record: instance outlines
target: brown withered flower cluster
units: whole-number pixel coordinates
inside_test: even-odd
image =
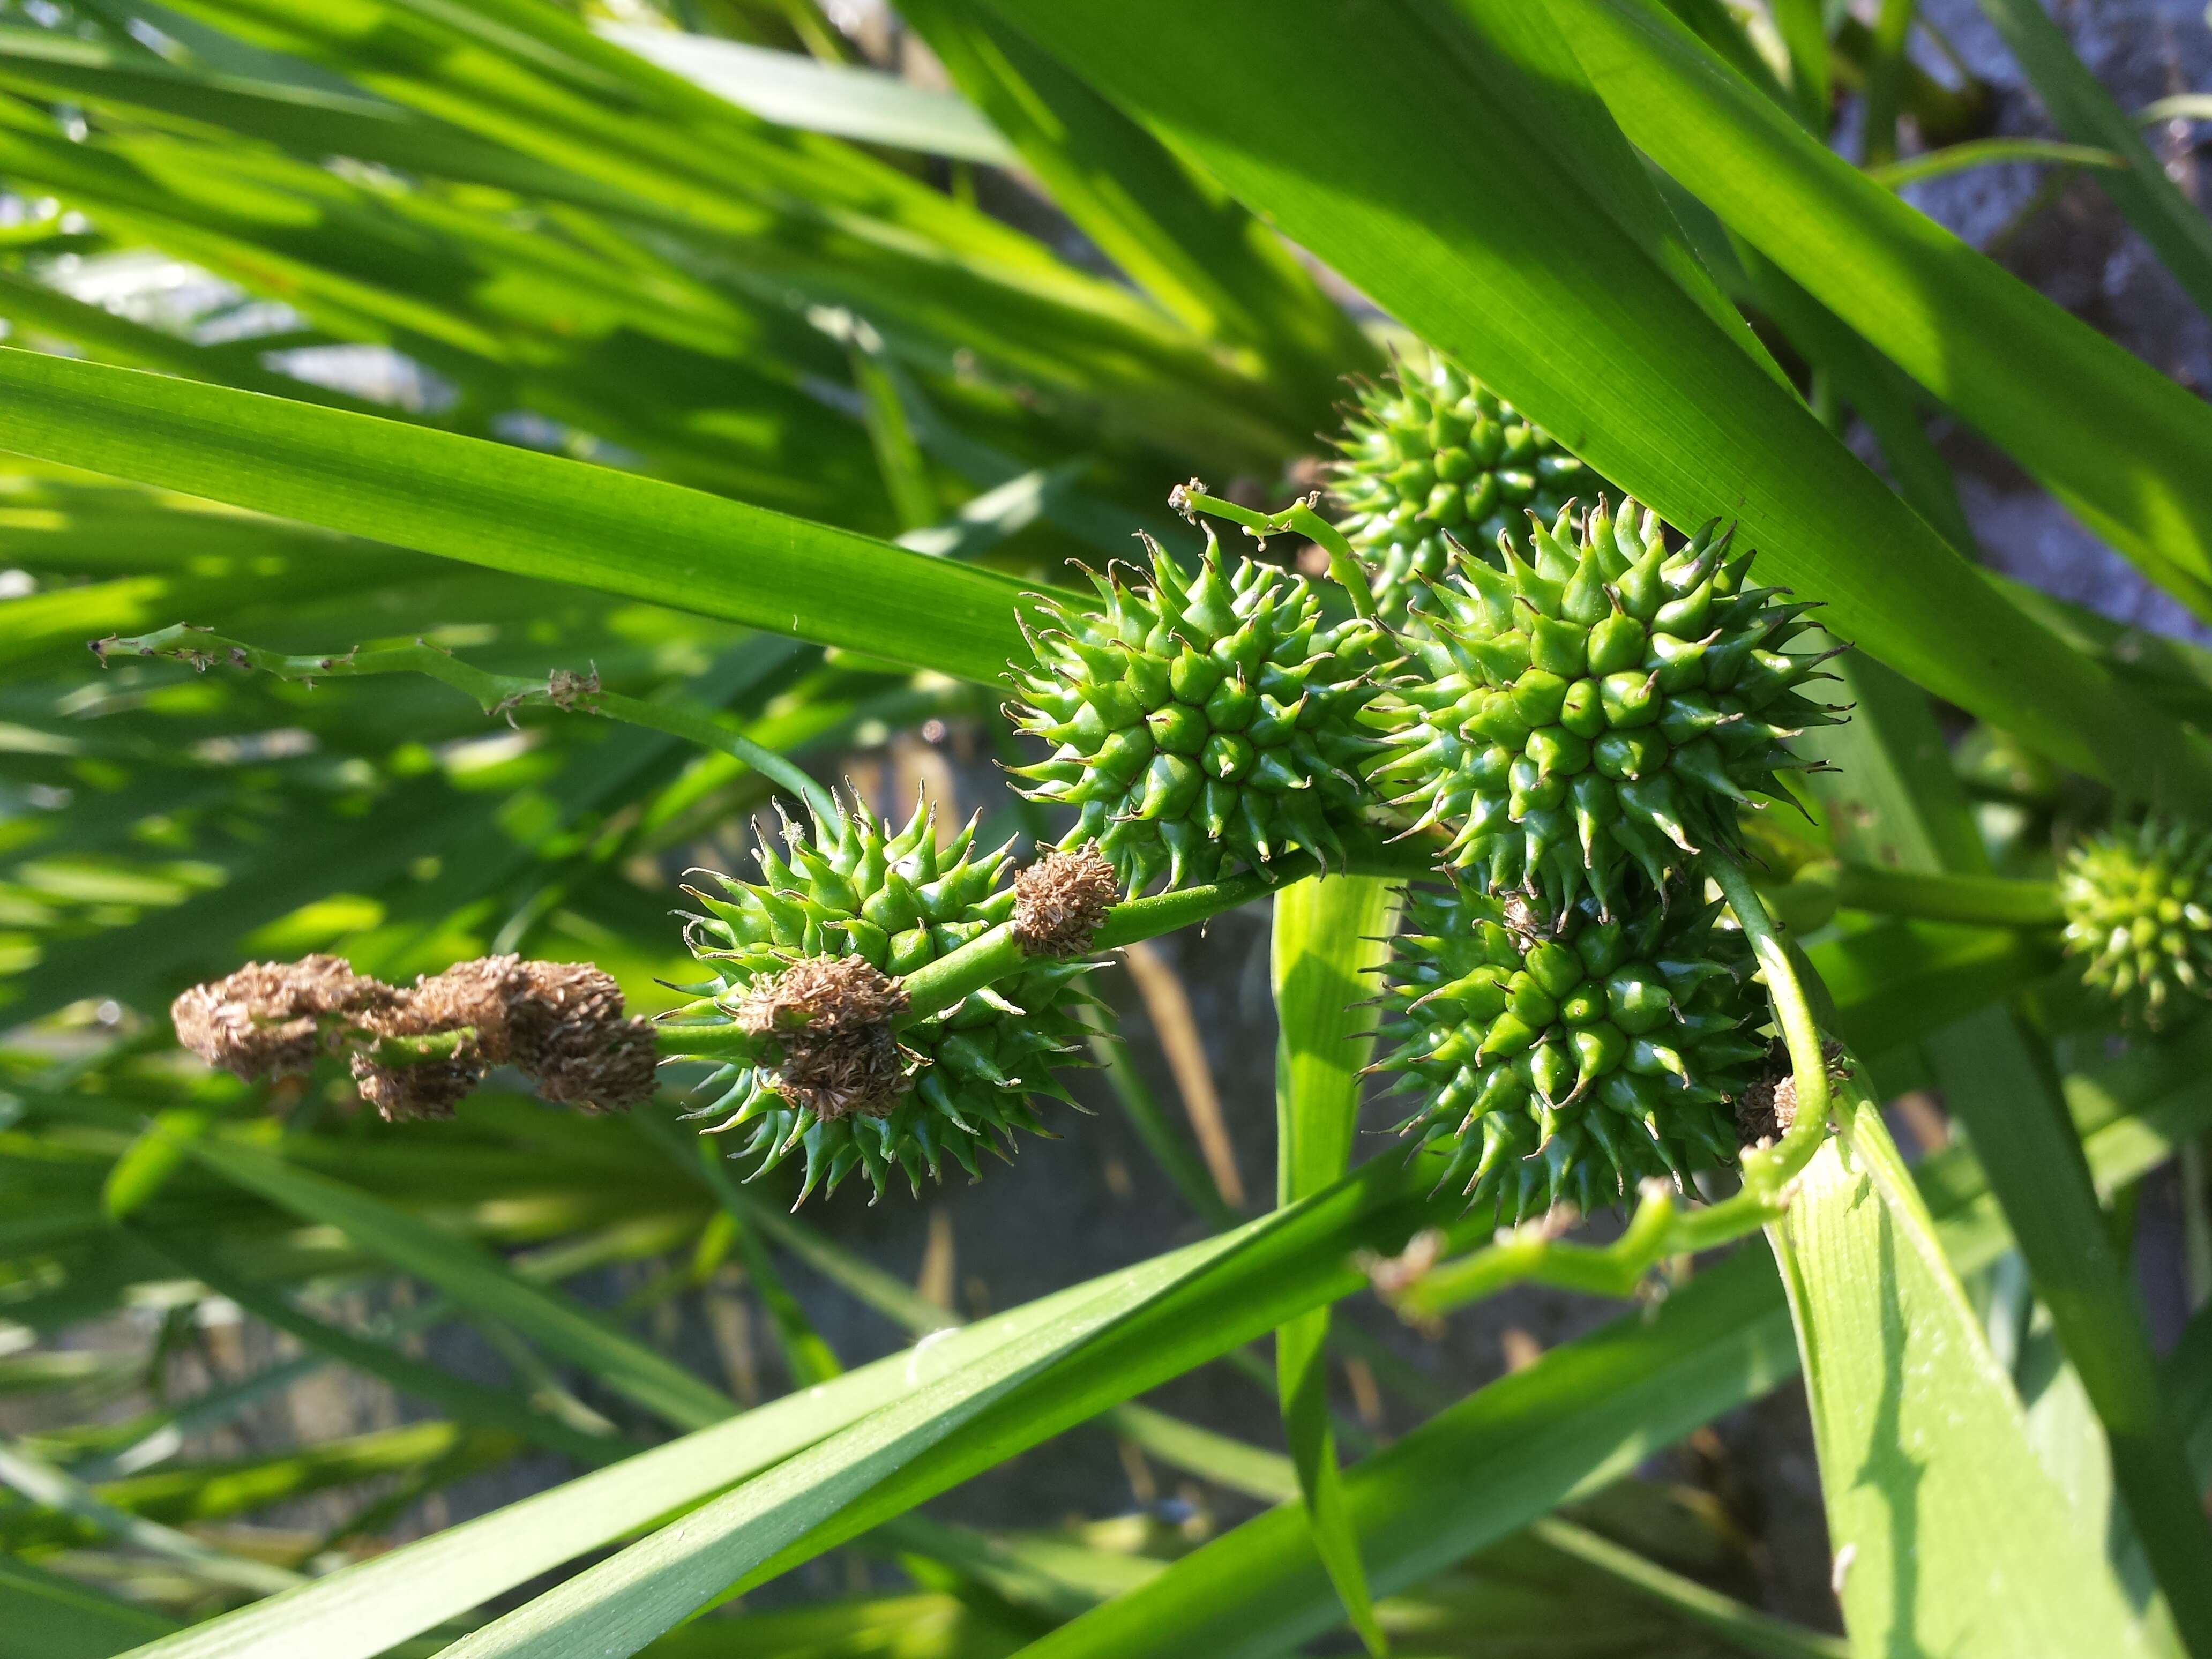
[[[735,1007],[736,1023],[750,1036],[774,1045],[777,1054],[776,1087],[788,1100],[830,1121],[855,1115],[888,1115],[909,1085],[909,1073],[890,1023],[909,1003],[905,988],[860,956],[806,958],[749,987]]]
[[[292,963],[250,963],[225,979],[191,988],[174,1000],[171,1015],[180,1042],[210,1065],[249,1080],[307,1071],[318,1054],[346,1052],[357,1087],[387,1120],[448,1115],[496,1065],[510,1064],[531,1076],[546,1099],[594,1109],[626,1109],[651,1097],[658,1056],[651,1023],[628,1017],[616,981],[596,967],[502,956],[470,960],[401,988],[356,973],[338,957],[316,954]],[[446,1036],[456,1039],[441,1051],[416,1057],[396,1051],[386,1040]]]
[[[1086,842],[1077,848],[1051,852],[1020,872],[1015,878],[1016,906],[1012,922],[1012,933],[1025,954],[1064,959],[1084,954],[1109,910],[1121,899],[1121,888],[1113,867],[1094,843]]]

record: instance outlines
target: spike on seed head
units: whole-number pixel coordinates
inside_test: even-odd
[[[1561,523],[1578,495],[1599,483],[1583,463],[1474,379],[1438,355],[1395,360],[1383,386],[1354,386],[1356,400],[1334,444],[1339,458],[1326,463],[1340,528],[1374,570],[1373,589],[1380,616],[1394,629],[1430,613],[1426,585],[1447,574],[1457,541],[1486,546],[1502,536],[1511,545],[1527,538],[1528,517],[1548,527]]]
[[[1083,954],[1120,895],[1120,884],[1111,864],[1092,842],[1087,842],[1075,849],[1053,851],[1020,872],[1015,879],[1016,904],[1012,925],[1015,937],[1026,954],[1065,959]]]
[[[1060,1097],[1050,1073],[1082,1049],[1091,1029],[1080,1017],[1082,964],[1043,957],[949,1008],[890,1030],[895,1012],[867,1018],[870,987],[879,1003],[898,980],[1014,917],[1011,848],[977,851],[969,831],[940,850],[921,811],[898,828],[842,802],[830,815],[793,828],[785,859],[763,852],[759,882],[720,878],[686,939],[712,977],[701,999],[662,1033],[664,1049],[682,1058],[681,1033],[692,1025],[750,1022],[778,1052],[772,1063],[727,1062],[726,1048],[699,1055],[725,1062],[702,1086],[700,1115],[720,1119],[714,1131],[748,1128],[739,1155],[755,1161],[755,1176],[797,1155],[805,1164],[801,1197],[818,1184],[833,1188],[858,1170],[878,1194],[893,1174],[939,1176],[947,1158],[973,1176],[983,1152],[1045,1127],[1032,1102],[1039,1094]],[[796,1055],[779,1025],[802,1038],[819,1014],[859,1019],[844,1038]],[[846,963],[808,971],[845,977],[825,987],[788,976],[810,958]]]
[[[1366,623],[1327,623],[1313,583],[1274,566],[1247,562],[1231,580],[1212,550],[1189,574],[1155,544],[1148,579],[1131,580],[1101,612],[1056,615],[1054,628],[1038,631],[1036,665],[1014,677],[1024,729],[1054,746],[1042,765],[1024,769],[1036,798],[1078,810],[1064,848],[1094,842],[1129,891],[1215,880],[1237,866],[1259,869],[1280,854],[1303,850],[1340,861],[1340,830],[1361,819],[1368,799],[1353,769],[1377,747],[1360,714],[1380,694],[1386,635]]]
[[[1662,889],[1698,848],[1736,846],[1738,808],[1753,797],[1778,792],[1775,769],[1796,764],[1779,738],[1815,709],[1795,691],[1802,661],[1778,651],[1802,625],[1741,583],[1750,554],[1717,567],[1718,538],[1669,558],[1652,519],[1632,501],[1615,517],[1602,497],[1578,533],[1538,538],[1535,566],[1509,548],[1503,574],[1474,563],[1429,586],[1434,602],[1427,637],[1413,647],[1425,672],[1396,684],[1379,708],[1392,720],[1382,757],[1367,767],[1370,781],[1389,780],[1393,811],[1450,833],[1449,862],[1496,890],[1526,888],[1557,913],[1588,892],[1612,908],[1634,883]]]
[[[2057,890],[2065,920],[2063,942],[2068,953],[2081,960],[2084,981],[2116,1003],[2128,1020],[2155,1030],[2200,1000],[2212,998],[2212,832],[2179,820],[2152,816],[2138,824],[2094,836],[2069,851],[2060,867]]]
[[[1522,894],[1507,902],[1459,881],[1447,890],[1416,889],[1409,896],[1379,1023],[1388,1066],[1425,1097],[1421,1107],[1399,1127],[1447,1155],[1443,1179],[1517,1222],[1566,1201],[1587,1212],[1632,1197],[1639,1181],[1723,1163],[1733,1146],[1725,1103],[1748,1085],[1765,1046],[1747,1037],[1765,1017],[1748,975],[1732,971],[1747,951],[1739,933],[1714,927],[1714,913],[1701,905],[1646,903],[1615,920],[1588,897],[1563,911],[1546,914]]]

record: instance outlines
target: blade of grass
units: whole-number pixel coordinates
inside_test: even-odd
[[[1566,1498],[1595,1491],[1691,1429],[1767,1391],[1795,1372],[1798,1362],[1782,1288],[1770,1259],[1743,1250],[1696,1276],[1659,1304],[1547,1352],[1536,1364],[1485,1388],[1346,1474],[1346,1493],[1372,1583],[1384,1595],[1420,1581],[1527,1525]],[[1334,1589],[1312,1553],[1300,1512],[1283,1507],[1231,1530],[1151,1582],[1024,1649],[1022,1659],[1177,1659],[1197,1651],[1214,1659],[1269,1659],[1329,1630],[1340,1616]],[[2100,1182],[2124,1180],[2164,1160],[2175,1143],[2212,1121],[2212,1093],[2199,1053],[2143,1056],[2080,1084],[2080,1118]],[[1947,1246],[1962,1273],[1984,1267],[2010,1244],[1978,1170],[1961,1146],[1923,1165]],[[2130,1116],[2104,1077],[2147,1117]]]
[[[301,1591],[215,1620],[145,1650],[141,1659],[289,1659],[306,1644],[321,1659],[364,1659],[520,1583],[768,1467],[913,1391],[925,1377],[942,1377],[1090,1302],[1124,1277],[1118,1273],[960,1330],[796,1395],[322,1580]],[[1362,1280],[1346,1263],[1357,1248],[1395,1249],[1431,1218],[1417,1182],[1393,1165],[1358,1171],[1329,1192],[1148,1264],[1182,1277],[1145,1319],[1116,1332],[1111,1360],[1094,1355],[1030,1407],[1020,1434],[1030,1443],[1248,1340],[1296,1313],[1357,1288]],[[955,1472],[1000,1461],[1010,1449],[994,1433],[978,1448],[958,1438],[939,1449]],[[881,1512],[852,1515],[850,1536],[920,1500],[892,1492],[875,1501]],[[962,1476],[926,1462],[919,1477],[948,1485]]]
[[[680,1427],[696,1428],[727,1417],[736,1407],[719,1391],[563,1297],[524,1280],[484,1251],[458,1236],[337,1181],[306,1171],[279,1158],[229,1138],[193,1142],[189,1149],[193,1158],[213,1172],[313,1224],[335,1226],[363,1249],[437,1287],[459,1304],[511,1326],[551,1351],[586,1368],[605,1386]]]
[[[935,91],[876,70],[824,64],[802,55],[665,28],[604,21],[594,25],[597,34],[771,122],[859,141],[950,156],[988,166],[1004,167],[1018,160],[1015,150],[975,107],[956,94]]]
[[[1140,288],[1204,336],[1258,351],[1276,368],[1288,414],[1326,425],[1338,375],[1380,367],[1376,351],[1343,309],[1324,295],[1273,232],[1065,67],[972,0],[918,0],[902,14],[924,36],[958,84],[1008,136],[1057,203]]]
[[[635,1448],[610,1436],[589,1434],[535,1408],[509,1392],[465,1381],[371,1339],[349,1332],[295,1308],[279,1291],[257,1285],[227,1263],[220,1253],[181,1233],[143,1231],[141,1235],[186,1272],[263,1322],[287,1333],[313,1351],[386,1381],[400,1392],[441,1408],[459,1421],[509,1431],[592,1468],[615,1460]]]
[[[2012,162],[2039,161],[2099,169],[2123,168],[2129,163],[2115,151],[2080,144],[2032,138],[1994,138],[1969,141],[1901,161],[1891,161],[1867,168],[1869,176],[1893,191],[1905,185],[1977,167]]]
[[[1821,0],[1773,0],[1771,12],[1778,33],[1787,50],[1791,74],[1791,88],[1799,118],[1815,137],[1825,137],[1832,121],[1832,83],[1829,47]]]
[[[1001,576],[887,546],[858,535],[605,468],[402,424],[94,364],[0,349],[0,446],[477,563],[629,595],[991,684],[1024,646],[1015,622],[1018,586]]]
[[[175,1621],[27,1561],[0,1555],[0,1659],[102,1659],[176,1628]]]
[[[178,1530],[113,1508],[74,1478],[16,1444],[0,1443],[0,1480],[33,1501],[88,1525],[106,1539],[162,1558],[205,1582],[264,1596],[296,1587],[304,1582],[299,1573],[214,1548]]]
[[[1358,1121],[1362,1069],[1374,1049],[1369,977],[1389,957],[1399,896],[1395,885],[1372,877],[1324,877],[1297,884],[1279,896],[1273,906],[1271,970],[1279,1031],[1277,1048],[1278,1205],[1290,1205],[1341,1177],[1348,1164]],[[1388,1643],[1376,1623],[1356,1538],[1346,1510],[1328,1399],[1327,1346],[1330,1315],[1325,1307],[1288,1323],[1276,1332],[1276,1365],[1283,1419],[1314,1541],[1355,1628],[1372,1655],[1387,1651]]]

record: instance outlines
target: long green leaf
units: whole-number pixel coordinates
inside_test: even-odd
[[[1325,295],[1273,232],[1063,66],[973,0],[915,0],[901,15],[924,35],[958,83],[1006,132],[1058,204],[1129,276],[1167,309],[1205,336],[1257,351],[1279,369],[1288,414],[1324,424],[1338,375],[1377,367],[1377,355],[1341,307]]]
[[[1429,340],[1467,364],[1591,464],[1683,526],[1735,514],[1773,577],[1828,601],[1837,631],[1941,695],[2002,724],[2069,764],[2212,802],[2212,780],[2199,742],[2154,717],[2009,607],[1994,604],[1972,569],[1828,434],[1633,239],[1608,232],[1617,221],[1512,112],[1574,102],[1578,88],[1521,84],[1511,100],[1468,82],[1462,53],[1413,5],[1381,3],[1352,13],[1323,0],[1211,7],[1195,19],[1171,0],[993,0],[1064,62],[1081,64],[1112,96]],[[1559,130],[1579,132],[1583,118],[1566,112]]]
[[[2094,529],[2199,611],[2212,611],[2212,410],[1939,228],[1814,140],[1676,22],[1644,0],[1549,0],[1604,100],[1632,140],[1751,243],[1954,410],[2011,453]],[[1875,653],[1935,685],[1869,641]],[[2063,401],[2044,395],[2054,382],[2069,387]]]
[[[624,594],[989,683],[1023,646],[1016,621],[1017,586],[990,573],[890,547],[858,535],[602,467],[381,420],[126,370],[11,349],[0,351],[0,447],[477,563]]]
[[[1279,1205],[1292,1204],[1340,1178],[1349,1161],[1358,1115],[1361,1069],[1373,1049],[1370,975],[1388,957],[1396,904],[1394,884],[1373,877],[1338,877],[1298,883],[1277,896],[1273,909],[1271,968],[1279,1031],[1276,1059]],[[1282,1326],[1276,1334],[1276,1364],[1285,1426],[1317,1547],[1356,1628],[1373,1654],[1385,1650],[1344,1498],[1329,1413],[1326,1361],[1329,1314],[1324,1307]]]
[[[173,1628],[173,1620],[119,1601],[99,1590],[22,1560],[0,1555],[0,1659],[103,1659]]]
[[[511,1431],[589,1467],[611,1462],[635,1448],[611,1436],[590,1434],[538,1409],[513,1394],[457,1377],[386,1345],[343,1329],[295,1309],[278,1291],[255,1285],[212,1249],[180,1232],[149,1235],[151,1243],[210,1288],[274,1328],[286,1332],[306,1346],[386,1382],[397,1390],[439,1407],[459,1420]]]
[[[1122,1276],[1115,1273],[973,1326],[933,1336],[925,1346],[876,1363],[330,1577],[296,1593],[233,1613],[147,1650],[148,1659],[287,1659],[306,1644],[322,1659],[361,1659],[783,1459],[910,1393],[925,1377],[944,1377],[1094,1298]],[[1181,1279],[1139,1319],[1122,1322],[1107,1346],[1026,1390],[1018,1417],[1003,1413],[954,1436],[839,1522],[838,1542],[1009,1455],[1360,1285],[1349,1256],[1359,1248],[1395,1249],[1434,1217],[1419,1171],[1404,1172],[1393,1161],[1368,1166],[1321,1195],[1147,1265],[1175,1264]],[[798,1546],[801,1559],[826,1546]]]
[[[915,149],[993,166],[1006,166],[1017,159],[1013,147],[965,100],[873,70],[821,63],[810,58],[711,37],[634,24],[601,23],[598,34],[771,122],[864,142]]]
[[[550,1350],[586,1367],[607,1387],[682,1427],[696,1428],[720,1420],[735,1411],[734,1402],[675,1364],[559,1295],[526,1281],[468,1241],[341,1182],[306,1171],[282,1158],[230,1139],[191,1142],[191,1156],[210,1170],[312,1223],[337,1226],[361,1248],[437,1286],[455,1302],[526,1334]]]
[[[1927,1051],[1949,1107],[1966,1126],[1984,1171],[2053,1316],[2058,1336],[2106,1431],[2114,1474],[2181,1632],[2197,1646],[2211,1646],[2212,1542],[2152,1351],[2046,1054],[2004,1007],[1984,1007],[1932,1037]],[[1987,872],[1990,864],[1940,730],[1923,696],[1871,665],[1852,661],[1845,671],[1859,706],[1854,720],[1822,734],[1815,750],[1838,767],[1813,780],[1839,830],[1838,850],[1905,872]]]
[[[1848,1082],[1838,1091],[1843,1132],[1822,1148],[1800,1178],[1787,1214],[1769,1229],[1799,1334],[1840,1593],[1854,1651],[1869,1658],[1905,1651],[1996,1656],[2044,1652],[2128,1656],[2145,1652],[2130,1610],[2101,1553],[2028,1447],[2021,1407],[1941,1249],[1924,1206],[1863,1087]]]

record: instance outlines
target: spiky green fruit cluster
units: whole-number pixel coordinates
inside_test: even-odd
[[[1016,1131],[1046,1133],[1030,1098],[1040,1094],[1074,1103],[1052,1077],[1054,1066],[1078,1062],[1089,1029],[1079,1016],[1085,963],[1036,958],[1017,975],[896,1032],[907,1073],[878,1099],[854,1106],[808,1107],[787,1097],[772,1065],[726,1064],[702,1087],[708,1103],[691,1115],[722,1118],[708,1133],[753,1125],[739,1156],[757,1159],[757,1176],[804,1152],[802,1199],[819,1183],[832,1190],[858,1168],[879,1195],[894,1168],[917,1187],[924,1174],[938,1177],[947,1158],[974,1176],[983,1149],[1007,1156]],[[762,843],[758,882],[715,875],[718,893],[688,889],[705,910],[687,925],[687,942],[714,977],[696,989],[704,999],[682,1016],[736,1019],[747,994],[805,960],[858,957],[890,976],[906,976],[1014,915],[1010,846],[979,853],[974,819],[943,849],[937,846],[932,812],[919,811],[896,832],[859,803],[803,827],[784,822],[785,857]]]
[[[1338,445],[1331,491],[1335,505],[1347,515],[1340,526],[1371,567],[1373,594],[1383,618],[1395,625],[1428,604],[1426,583],[1443,577],[1451,562],[1447,532],[1476,546],[1488,545],[1501,533],[1522,536],[1528,511],[1549,523],[1579,494],[1586,496],[1603,486],[1586,465],[1475,380],[1437,356],[1422,366],[1399,363],[1382,383],[1359,385]]]
[[[2119,1003],[2134,1018],[2154,1027],[2166,1022],[2186,1000],[2212,997],[2212,835],[2191,824],[2153,818],[2131,830],[2110,831],[2090,838],[2070,850],[2059,872],[2058,890],[2065,917],[2064,940],[2067,950],[2085,958],[2085,981]]]
[[[1737,807],[1759,794],[1782,796],[1775,771],[1797,764],[1784,741],[1802,727],[1834,718],[1796,690],[1821,659],[1784,653],[1810,605],[1778,603],[1782,590],[1745,586],[1752,552],[1731,550],[1732,532],[1709,526],[1670,553],[1657,518],[1628,501],[1616,518],[1601,500],[1585,520],[1578,543],[1564,517],[1550,530],[1532,525],[1531,558],[1501,540],[1502,570],[1463,554],[1447,579],[1431,585],[1436,605],[1426,636],[1406,641],[1421,671],[1399,687],[1388,753],[1370,777],[1419,830],[1439,824],[1449,833],[1449,863],[1476,872],[1491,891],[1529,889],[1554,913],[1587,890],[1613,906],[1632,867],[1660,887],[1684,858],[1707,845],[1735,846]]]
[[[1413,890],[1389,969],[1381,1036],[1389,1047],[1381,1062],[1425,1098],[1401,1129],[1449,1152],[1443,1177],[1514,1224],[1568,1200],[1589,1212],[1631,1195],[1646,1176],[1682,1181],[1698,1170],[1734,1164],[1739,1150],[1730,1101],[1753,1082],[1767,1046],[1752,1035],[1765,1016],[1741,934],[1715,926],[1720,910],[1677,893],[1674,905],[1650,904],[1632,918],[1610,919],[1588,897],[1546,921],[1518,898],[1502,903],[1461,880],[1446,890]]]
[[[1343,856],[1339,830],[1359,819],[1368,795],[1357,770],[1380,746],[1357,718],[1376,694],[1389,635],[1364,619],[1325,624],[1321,598],[1311,581],[1267,564],[1244,561],[1226,576],[1210,530],[1206,553],[1191,578],[1149,537],[1150,580],[1117,562],[1091,579],[1104,610],[1080,615],[1051,606],[1050,625],[1030,629],[1036,667],[1016,672],[1017,703],[1008,709],[1022,728],[1054,746],[1045,762],[1018,769],[1033,799],[1079,808],[1079,819],[1063,846],[1094,841],[1132,894],[1164,877],[1171,886],[1215,880],[1239,864],[1265,872],[1273,859],[1303,849],[1328,860]]]

